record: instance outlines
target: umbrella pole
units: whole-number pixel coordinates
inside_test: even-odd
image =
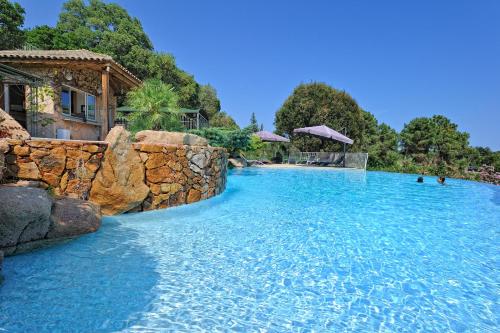
[[[345,163],[346,155],[346,145],[344,142],[343,147],[343,166],[345,169],[345,165],[346,161]]]
[[[343,166],[345,169],[346,163],[346,144],[344,141],[343,146]],[[346,127],[344,127],[344,134],[346,137]]]

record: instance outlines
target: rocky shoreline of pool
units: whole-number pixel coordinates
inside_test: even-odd
[[[22,253],[97,231],[101,224],[101,215],[112,215],[158,209],[193,203],[220,194],[225,190],[227,174],[227,151],[223,148],[209,146],[206,139],[192,134],[160,131],[143,131],[136,134],[135,139],[123,126],[115,126],[109,133],[104,141],[64,140],[32,138],[14,119],[0,110],[0,171],[0,223],[0,257]]]

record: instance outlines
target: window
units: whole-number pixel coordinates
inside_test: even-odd
[[[62,106],[63,113],[71,115],[71,95],[69,90],[65,89],[63,89],[61,94],[61,98]]]
[[[61,93],[61,100],[62,112],[67,115],[85,120],[96,121],[96,98],[95,96],[76,89],[67,87],[63,87]]]
[[[87,95],[87,119],[92,120],[96,120],[96,97],[92,95]]]

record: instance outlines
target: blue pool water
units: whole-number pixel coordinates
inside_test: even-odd
[[[28,254],[6,258],[4,265],[6,281],[0,288],[0,332],[78,332],[147,331],[336,332],[343,331],[426,332],[481,332],[498,331],[500,326],[500,278],[499,274],[500,188],[468,181],[450,180],[447,186],[438,185],[434,178],[426,178],[424,184],[417,184],[413,175],[353,171],[248,169],[231,173],[225,194],[203,202],[174,209],[106,218],[100,231],[74,241]]]

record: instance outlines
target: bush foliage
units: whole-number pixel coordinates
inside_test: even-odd
[[[207,139],[210,145],[220,147],[226,148],[231,156],[236,156],[242,151],[247,150],[250,145],[251,139],[251,132],[247,129],[242,130],[236,129],[235,130],[223,128],[217,128],[211,127],[198,130],[191,130],[190,132],[197,135],[201,136]]]

